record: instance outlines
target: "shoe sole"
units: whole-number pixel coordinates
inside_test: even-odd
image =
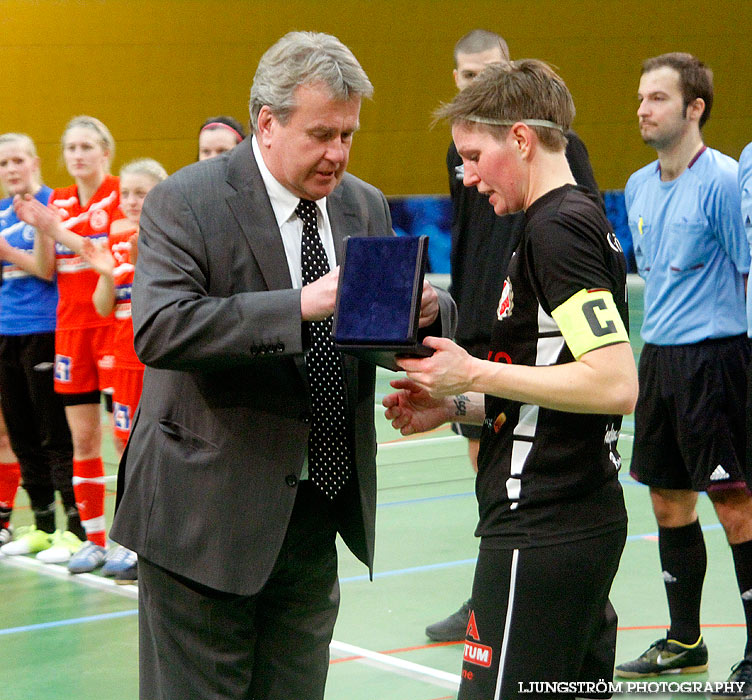
[[[657,677],[666,675],[689,674],[697,674],[706,672],[708,668],[708,663],[702,665],[683,667],[643,673],[631,671],[625,671],[615,670],[615,676],[628,679]]]

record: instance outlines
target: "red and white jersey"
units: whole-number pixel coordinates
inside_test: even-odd
[[[109,235],[109,245],[115,261],[114,277],[115,289],[115,306],[114,310],[115,324],[113,347],[116,367],[134,369],[143,367],[134,350],[134,339],[131,312],[131,291],[134,274],[134,265],[131,261],[131,237],[138,232],[137,226],[127,221],[119,211],[116,214],[117,225],[112,226]]]
[[[97,285],[98,275],[85,260],[60,243],[56,243],[56,259],[59,299],[57,310],[57,330],[72,330],[106,325],[112,322],[110,317],[104,318],[98,315],[92,301],[92,295]],[[61,213],[63,226],[78,235],[91,238],[95,244],[107,245],[110,224],[119,205],[119,178],[108,175],[85,207],[81,205],[76,185],[54,190],[49,201]]]

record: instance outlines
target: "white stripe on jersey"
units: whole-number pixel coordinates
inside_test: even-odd
[[[2,210],[0,210],[0,217],[4,217],[9,216],[12,212],[13,210],[13,206],[12,199],[9,205],[6,209]]]
[[[3,269],[2,276],[4,280],[19,279],[24,278],[31,277],[30,273],[18,268],[14,267],[7,267]]]
[[[75,205],[78,201],[78,199],[75,195],[67,199],[57,199],[50,202],[55,206],[59,208],[66,208]]]
[[[17,231],[22,229],[28,225],[24,222],[20,221],[13,224],[2,230],[2,235],[7,238]],[[0,212],[0,216],[2,216],[4,212]]]
[[[504,632],[499,658],[499,667],[494,697],[494,700],[500,700],[503,681],[505,664],[508,651],[509,637],[510,636],[515,598],[516,580],[519,555],[519,550],[515,549],[512,554],[509,589]]]

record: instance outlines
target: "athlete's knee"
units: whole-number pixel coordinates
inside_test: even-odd
[[[696,492],[685,490],[675,490],[651,488],[650,490],[653,509],[659,527],[673,528],[686,526],[694,522],[698,517],[695,509],[697,498]]]
[[[752,539],[752,495],[747,489],[738,488],[736,489],[727,489],[709,492],[709,496],[714,506],[717,516],[725,531],[728,541],[732,544],[738,544]]]

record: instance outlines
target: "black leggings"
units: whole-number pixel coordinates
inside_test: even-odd
[[[19,461],[23,483],[34,510],[45,510],[54,500],[54,490],[59,491],[66,510],[76,507],[72,484],[72,441],[62,401],[53,388],[54,350],[54,332],[15,336],[11,335],[0,336],[0,399],[11,445]]]

